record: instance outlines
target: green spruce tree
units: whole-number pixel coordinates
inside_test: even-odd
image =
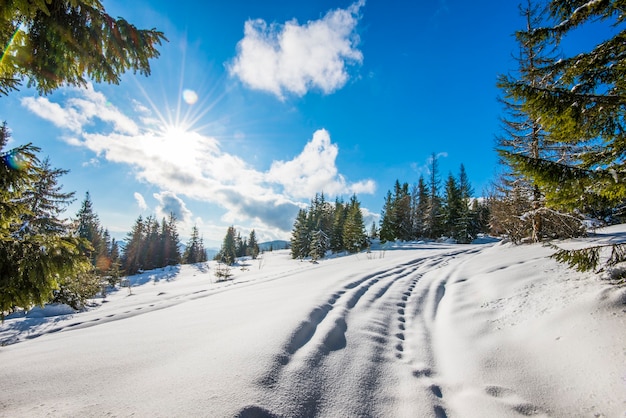
[[[360,203],[357,199],[356,195],[353,195],[350,200],[347,206],[347,213],[344,228],[343,239],[346,250],[351,253],[355,253],[360,251],[367,247],[368,243],[367,236],[364,226]]]
[[[260,252],[259,247],[256,236],[256,233],[254,229],[252,229],[249,235],[248,239],[247,254],[245,254],[249,256],[253,259],[256,259]]]
[[[221,249],[218,255],[220,261],[221,261],[228,265],[231,265],[235,263],[237,258],[237,232],[233,225],[228,227],[226,235],[225,235]]]
[[[41,305],[53,299],[53,292],[59,289],[60,281],[64,278],[77,276],[90,270],[90,262],[79,249],[85,244],[81,239],[70,235],[61,227],[66,222],[58,217],[67,203],[56,181],[63,172],[51,170],[47,165],[41,166],[36,155],[39,149],[30,144],[9,150],[4,150],[11,135],[5,123],[0,128],[0,318],[18,308],[28,309],[34,305]],[[42,176],[47,179],[42,181]]]
[[[307,213],[306,209],[300,209],[296,218],[292,232],[291,239],[290,238],[291,254],[293,259],[304,259],[310,252],[310,246],[311,240],[310,231],[308,226]]]

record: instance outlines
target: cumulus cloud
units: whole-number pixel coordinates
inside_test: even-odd
[[[75,132],[80,132],[82,126],[86,123],[87,119],[75,109],[71,108],[62,108],[59,104],[50,102],[48,98],[44,97],[39,97],[35,98],[31,97],[24,97],[21,102],[26,108],[38,116],[51,122],[57,126]]]
[[[73,117],[77,102],[90,112],[76,126],[69,124],[60,125],[72,133],[70,144],[93,151],[101,159],[130,166],[138,180],[157,186],[163,192],[153,195],[158,202],[156,210],[158,217],[168,216],[171,211],[182,221],[189,222],[192,216],[180,196],[215,204],[225,209],[224,220],[230,223],[252,222],[276,233],[289,231],[299,208],[316,193],[322,191],[329,195],[346,195],[354,193],[374,193],[375,183],[369,179],[350,182],[337,170],[336,161],[339,150],[325,130],[316,131],[299,155],[290,160],[273,162],[268,171],[258,170],[236,155],[223,151],[218,140],[192,131],[157,129],[151,125],[134,126],[123,122],[125,117],[117,108],[108,104],[102,95],[76,90],[77,97],[60,104],[51,102],[47,99],[23,102],[24,106],[43,118],[50,120],[60,115],[69,120]],[[101,116],[111,123],[108,131],[103,131],[101,126],[92,126]],[[142,209],[148,205],[142,195],[135,193],[135,200]],[[44,111],[51,108],[55,109],[55,113]]]
[[[192,218],[192,213],[186,206],[185,202],[172,192],[166,191],[159,193],[154,193],[153,196],[159,203],[156,209],[157,218],[168,218],[170,214],[174,214],[175,218],[185,224],[189,224]]]
[[[56,103],[51,102],[47,97],[26,97],[21,100],[21,104],[40,117],[50,121],[57,126],[68,130],[74,133],[80,133],[86,125],[91,124],[96,120],[112,124],[115,131],[133,135],[138,133],[139,129],[135,122],[110,103],[103,94],[94,90],[90,83],[82,92],[83,96],[69,98],[63,107]]]
[[[269,92],[282,99],[287,92],[301,97],[312,89],[318,89],[327,94],[331,93],[344,86],[349,77],[347,66],[362,63],[363,55],[358,48],[359,38],[356,32],[360,8],[366,3],[362,0],[346,8],[329,11],[323,18],[300,25],[294,19],[283,24],[269,24],[262,19],[248,20],[244,26],[244,37],[237,45],[238,54],[229,66],[230,74],[237,77],[250,88]]]
[[[322,129],[315,132],[311,141],[307,143],[302,152],[292,160],[286,161],[277,161],[273,163],[267,175],[269,181],[282,185],[286,194],[295,198],[305,198],[313,196],[315,193],[323,191],[329,195],[337,195],[345,193],[374,193],[375,185],[371,179],[351,184],[347,183],[344,177],[338,171],[336,164],[336,158],[338,154],[338,146],[332,143],[328,131]]]

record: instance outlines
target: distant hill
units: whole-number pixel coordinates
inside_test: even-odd
[[[275,240],[273,241],[265,242],[257,244],[259,245],[260,252],[261,251],[280,250],[289,248],[290,243],[288,242],[290,241],[279,240]]]

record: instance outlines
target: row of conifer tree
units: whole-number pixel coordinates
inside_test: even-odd
[[[318,193],[311,201],[310,207],[299,210],[294,225],[290,243],[292,257],[302,259],[310,256],[314,261],[324,257],[327,251],[337,252],[346,251],[353,253],[366,248],[368,244],[368,239],[364,226],[360,203],[354,194],[348,203],[344,203],[340,198],[336,198],[334,204],[327,201],[323,193]]]
[[[449,237],[460,243],[470,243],[478,234],[489,232],[489,207],[480,201],[472,198],[473,191],[463,164],[457,177],[450,173],[443,189],[441,185],[437,157],[433,154],[430,161],[428,182],[423,176],[409,191],[409,184],[396,181],[393,192],[388,190],[378,226],[374,221],[368,234],[365,229],[360,203],[354,194],[347,204],[337,197],[333,205],[327,201],[323,193],[319,193],[312,199],[308,208],[300,210],[294,224],[290,241],[292,258],[302,258],[309,257],[313,260],[323,258],[328,251],[335,253],[346,251],[357,252],[367,247],[372,239],[379,238],[382,243],[399,240],[404,241]]]
[[[241,237],[241,233],[236,230],[233,225],[228,228],[220,250],[213,259],[224,263],[230,265],[234,264],[238,258],[245,257],[251,257],[252,259],[256,259],[260,251],[256,236],[256,232],[253,228],[248,237]]]
[[[196,226],[192,227],[192,233],[182,253],[177,226],[177,219],[173,213],[160,222],[152,215],[144,217],[140,215],[136,220],[131,230],[127,235],[123,245],[123,251],[120,251],[120,243],[110,236],[108,230],[101,226],[98,216],[95,211],[88,191],[76,216],[76,232],[79,237],[86,239],[93,247],[86,250],[94,269],[94,273],[99,277],[109,279],[113,284],[121,274],[132,275],[144,270],[148,270],[181,264],[189,264],[207,261],[207,256],[203,241]]]

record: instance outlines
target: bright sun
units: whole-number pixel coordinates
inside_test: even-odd
[[[170,138],[176,138],[186,136],[189,132],[188,128],[182,124],[165,124],[163,131],[165,137]]]

